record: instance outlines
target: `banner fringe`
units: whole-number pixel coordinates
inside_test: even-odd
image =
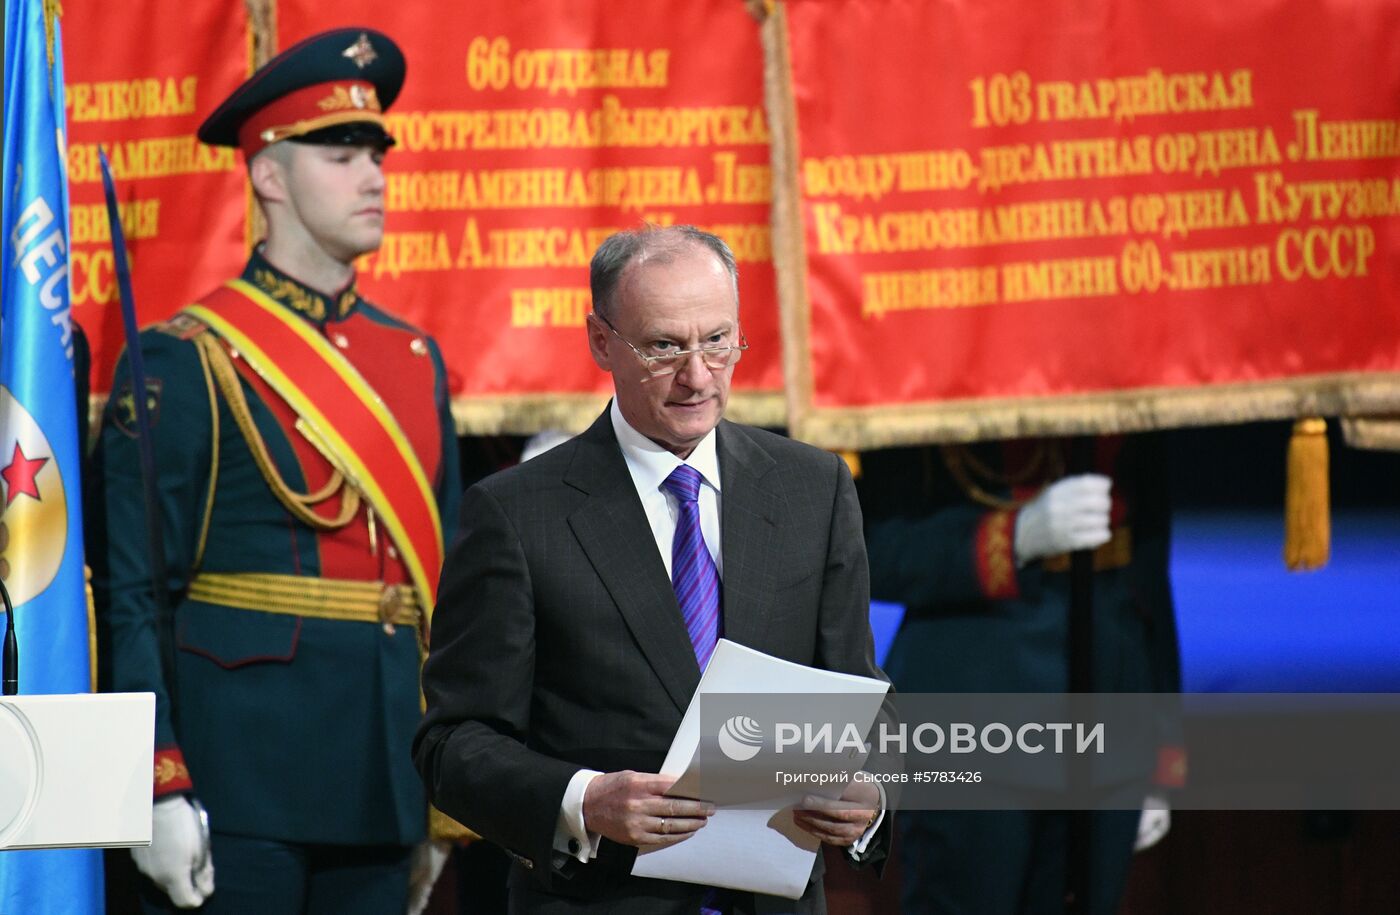
[[[1309,388],[1310,384],[1281,382],[1256,391],[1159,391],[1152,394],[1110,393],[1077,403],[1033,404],[1023,401],[992,401],[871,408],[861,411],[825,410],[808,420],[801,440],[832,451],[857,451],[909,445],[962,443],[993,439],[1139,432],[1163,429],[1340,415],[1348,446],[1400,451],[1400,414],[1400,397],[1400,378],[1377,390],[1338,391],[1335,396]],[[556,394],[453,399],[452,408],[457,435],[533,434],[550,428],[581,432],[601,413],[609,396]],[[769,428],[783,428],[787,404],[781,392],[732,394],[726,419]],[[94,392],[89,405],[90,428],[99,429],[108,395]],[[1309,405],[1333,403],[1330,409],[1309,409]]]
[[[908,445],[959,443],[1010,438],[1125,433],[1192,426],[1225,425],[1262,420],[1277,420],[1324,416],[1361,416],[1400,413],[1400,376],[1346,374],[1216,387],[1203,390],[1177,389],[1149,389],[1060,397],[1043,403],[1027,399],[984,400],[813,410],[794,423],[794,437],[826,449],[870,449]]]
[[[1341,425],[1344,438],[1347,445],[1353,448],[1375,450],[1400,451],[1400,416],[1348,416],[1342,418]]]
[[[588,427],[606,407],[611,394],[539,394],[490,398],[455,398],[451,406],[458,435],[530,435],[553,428],[576,434]],[[779,392],[737,392],[732,394],[724,418],[744,424],[774,428],[782,427],[785,421],[785,401]]]

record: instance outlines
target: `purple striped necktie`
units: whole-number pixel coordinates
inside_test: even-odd
[[[715,564],[703,538],[698,503],[701,475],[693,467],[683,464],[675,469],[662,484],[663,488],[677,499],[679,510],[672,548],[672,581],[678,602],[700,669],[705,669],[716,647],[720,625],[720,583]]]

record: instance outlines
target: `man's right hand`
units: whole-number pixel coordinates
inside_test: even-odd
[[[670,776],[628,771],[601,774],[590,782],[583,798],[583,814],[586,829],[619,843],[638,847],[667,846],[682,841],[704,826],[715,810],[714,805],[703,801],[665,796],[676,779]]]
[[[1083,474],[1064,478],[1048,486],[1018,512],[1014,540],[1015,555],[1019,565],[1041,558],[1100,546],[1110,540],[1111,478],[1100,474]]]
[[[137,868],[159,886],[178,908],[197,908],[214,892],[214,872],[212,860],[207,854],[204,831],[199,814],[191,803],[183,796],[171,796],[156,801],[153,807],[152,840],[149,847],[133,847],[131,852]]]

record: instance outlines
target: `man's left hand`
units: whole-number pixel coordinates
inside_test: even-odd
[[[792,812],[797,826],[827,844],[848,848],[859,840],[875,822],[880,811],[880,791],[873,783],[852,781],[839,800],[835,800],[814,796],[804,798],[802,806]]]

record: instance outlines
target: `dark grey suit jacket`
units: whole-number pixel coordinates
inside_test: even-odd
[[[596,906],[614,912],[697,912],[703,887],[630,877],[635,850],[603,840],[598,859],[584,865],[551,849],[565,787],[578,769],[658,771],[701,675],[656,543],[606,412],[584,434],[520,466],[495,474],[466,492],[458,538],[447,553],[423,679],[428,711],[414,743],[415,760],[436,806],[517,857],[512,876],[512,911],[577,911]],[[797,663],[884,679],[874,662],[868,615],[868,573],[859,506],[849,471],[839,457],[761,430],[721,421],[717,443],[721,479],[722,599],[724,635],[731,640]],[[823,911],[820,856],[806,895],[797,903],[765,897],[735,899],[734,911]],[[884,828],[866,856],[873,863],[884,857],[889,830]]]

